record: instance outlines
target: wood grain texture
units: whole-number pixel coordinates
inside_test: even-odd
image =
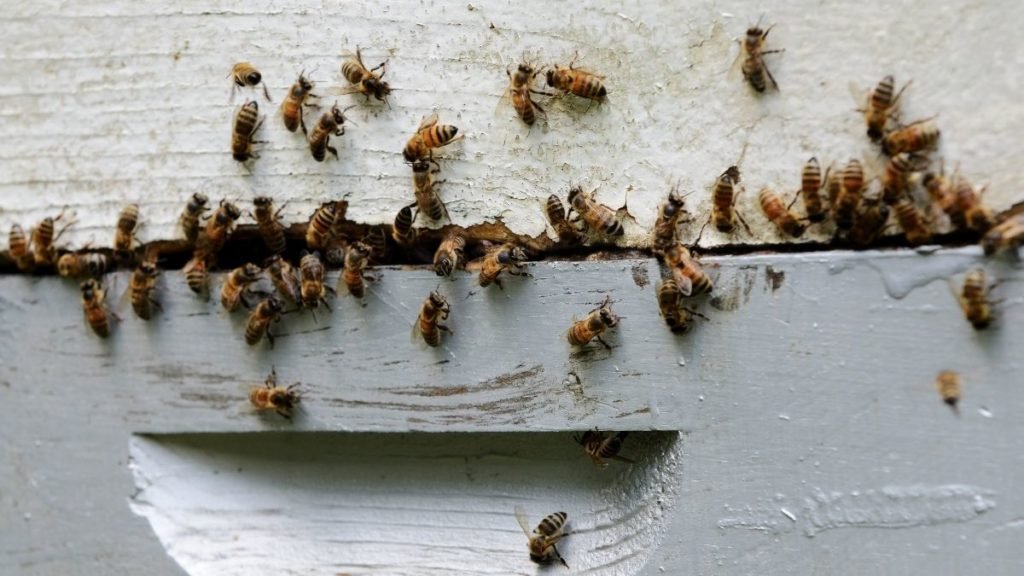
[[[335,313],[285,319],[277,347],[250,349],[240,339],[244,315],[222,316],[215,303],[194,299],[177,276],[164,277],[160,293],[166,312],[147,324],[126,315],[107,342],[94,337],[82,324],[75,285],[52,278],[1,278],[0,397],[9,414],[5,431],[8,450],[0,453],[0,532],[0,554],[23,574],[131,573],[141,565],[157,575],[178,573],[126,501],[134,492],[127,451],[132,433],[188,435],[182,442],[203,446],[207,434],[269,431],[495,433],[610,429],[682,431],[679,488],[668,508],[664,541],[636,574],[679,574],[853,571],[957,573],[962,565],[997,575],[1021,570],[1017,549],[1024,506],[1015,483],[1024,399],[1018,352],[1024,300],[1020,267],[1006,260],[983,261],[977,248],[928,253],[890,252],[765,255],[707,259],[717,292],[696,306],[711,319],[686,336],[672,336],[658,316],[652,285],[660,273],[652,260],[531,265],[535,279],[510,279],[505,290],[480,291],[465,273],[441,287],[452,298],[454,335],[441,350],[420,350],[408,341],[416,305],[438,281],[426,270],[386,269],[361,308],[351,298],[334,300]],[[989,333],[972,331],[955,303],[946,280],[982,263],[1001,283],[998,324]],[[561,337],[572,315],[584,313],[607,294],[624,320],[610,341],[615,349],[574,357]],[[250,412],[246,387],[260,384],[273,364],[284,382],[301,381],[308,394],[294,422]],[[965,379],[960,419],[941,402],[932,380],[941,369],[957,369]],[[513,551],[515,525],[504,527],[496,546]],[[172,555],[189,553],[171,537],[164,542]],[[581,387],[564,378],[571,368],[582,376]]]
[[[8,80],[0,92],[0,230],[17,221],[27,227],[66,206],[78,213],[78,223],[66,238],[74,245],[108,246],[118,209],[128,201],[142,204],[142,240],[169,239],[184,201],[195,191],[248,201],[264,193],[289,202],[284,218],[303,222],[320,201],[349,194],[352,218],[366,223],[390,222],[400,206],[412,201],[410,172],[398,153],[422,116],[435,110],[466,133],[466,141],[447,150],[441,192],[456,223],[466,225],[500,217],[515,231],[532,235],[543,233],[542,200],[552,191],[564,195],[571,180],[600,188],[599,199],[615,208],[627,202],[635,221],[627,221],[625,244],[641,245],[671,182],[678,178],[696,216],[686,238],[693,238],[709,207],[708,187],[750,145],[742,165],[748,188],[738,206],[754,226],[754,237],[736,236],[738,243],[781,240],[757,212],[756,192],[763,184],[790,193],[798,189],[800,165],[813,154],[825,165],[857,155],[875,159],[847,86],[851,81],[866,89],[887,72],[914,83],[905,100],[908,119],[938,114],[943,133],[943,157],[975,182],[990,184],[985,201],[998,209],[1020,199],[1024,175],[1014,159],[1021,156],[1024,114],[1012,99],[1024,89],[1016,69],[1024,54],[1014,39],[1022,8],[1015,2],[910,3],[897,9],[870,3],[825,7],[816,2],[700,2],[679,11],[672,3],[629,9],[588,1],[553,12],[545,2],[481,3],[396,1],[307,6],[292,2],[187,2],[159,8],[124,2],[35,3],[12,7],[1,24],[0,74]],[[357,103],[349,133],[335,140],[342,160],[314,163],[302,138],[284,131],[275,108],[301,69],[311,71],[326,106],[335,101],[326,90],[339,85],[340,51],[360,45],[371,64],[389,58],[388,77],[396,88],[391,109],[344,95],[339,103]],[[526,129],[508,109],[492,113],[506,84],[505,67],[526,53],[542,63],[567,62],[578,49],[582,64],[607,75],[611,105],[592,109],[566,98],[548,103],[549,129]],[[227,151],[232,117],[227,71],[240,58],[259,65],[276,104],[260,103],[269,120],[260,134],[262,156],[250,170],[233,161]],[[769,60],[783,92],[758,98],[740,81],[725,74],[738,49],[734,40],[761,14],[775,26],[770,41],[787,52]],[[702,242],[714,245],[728,239],[710,230]],[[822,240],[829,230],[812,230],[805,239]]]

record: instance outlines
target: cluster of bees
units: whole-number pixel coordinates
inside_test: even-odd
[[[934,169],[931,156],[942,136],[933,117],[902,125],[899,110],[906,85],[897,92],[893,76],[886,76],[866,95],[861,110],[870,140],[879,145],[887,163],[872,177],[862,161],[852,157],[844,166],[829,165],[824,173],[816,156],[806,161],[800,172],[800,185],[790,203],[766,186],[757,194],[758,203],[767,220],[788,236],[801,237],[809,227],[834,220],[836,238],[858,248],[870,245],[888,228],[891,214],[912,247],[932,241],[935,229],[922,206],[923,200],[954,227],[979,236],[986,256],[1024,245],[1024,210],[1016,208],[996,217],[981,203],[981,193],[964,176]],[[305,246],[296,266],[285,257],[288,245],[285,226],[271,197],[255,197],[251,214],[270,257],[260,265],[248,262],[228,272],[220,288],[220,304],[229,312],[250,309],[243,339],[250,345],[275,341],[270,327],[291,311],[331,309],[328,293],[344,292],[363,299],[367,283],[376,280],[367,268],[385,261],[390,248],[414,250],[422,231],[414,226],[420,214],[436,222],[447,218],[447,208],[436,192],[440,165],[433,152],[465,137],[457,126],[442,124],[436,113],[424,118],[403,147],[403,159],[411,166],[414,201],[400,209],[391,226],[374,226],[356,240],[344,231],[348,203],[343,199],[324,202],[311,216],[305,230]],[[64,213],[43,219],[28,234],[16,223],[10,230],[10,257],[23,273],[54,266],[62,277],[80,279],[82,305],[88,325],[101,337],[110,335],[112,316],[100,278],[119,265],[134,267],[123,297],[140,319],[149,320],[160,307],[156,294],[160,253],[147,247],[136,253],[139,206],[131,204],[119,213],[112,254],[85,249],[62,254],[55,243],[72,222]],[[685,206],[685,196],[675,185],[659,208],[651,239],[651,249],[663,267],[655,293],[660,313],[671,332],[686,332],[699,314],[689,302],[715,288],[699,259],[680,239],[680,225],[691,220]],[[546,114],[534,97],[568,94],[600,104],[608,99],[603,76],[575,66],[576,57],[568,65],[537,68],[525,61],[506,71],[509,85],[499,101],[499,111],[509,104],[527,126]],[[182,269],[186,283],[195,294],[209,294],[209,274],[243,213],[235,203],[222,199],[214,210],[207,195],[194,193],[183,209],[178,223],[193,254]],[[546,216],[561,246],[579,246],[624,235],[620,211],[598,202],[594,192],[572,185],[565,202],[553,193],[545,203]],[[307,132],[305,113],[318,96],[303,70],[282,101],[279,114],[287,131],[306,134],[311,155],[318,163],[339,153],[330,140],[345,134],[346,110],[334,103]],[[744,189],[740,168],[746,147],[739,160],[716,178],[711,191],[712,209],[695,242],[710,223],[723,235],[750,228],[735,204]],[[503,287],[501,275],[530,277],[525,264],[535,252],[515,242],[480,244],[478,285]],[[748,28],[734,66],[757,93],[779,88],[763,57],[783,49],[765,50],[769,31],[757,25]],[[358,46],[341,64],[341,74],[349,84],[336,94],[359,94],[390,106],[391,85],[383,79],[388,61],[368,69]],[[564,562],[555,545],[566,535],[567,513],[555,511],[531,529],[520,507],[515,514],[528,539],[530,556],[537,563]],[[414,338],[434,348],[453,332],[446,324],[452,306],[439,287],[425,297],[411,331]],[[611,350],[603,336],[621,322],[608,297],[584,317],[570,322],[565,339],[576,348],[596,342]],[[258,159],[255,136],[264,123],[256,97],[239,106],[232,119],[231,156],[240,163]],[[981,330],[992,324],[993,314],[984,269],[970,271],[956,296],[970,325]],[[467,266],[468,238],[465,228],[446,226],[431,259],[437,276],[448,277]],[[249,394],[252,405],[290,419],[301,398],[298,384],[279,386],[276,371]],[[626,432],[607,434],[594,429],[576,438],[596,464],[618,459]],[[272,99],[260,72],[246,61],[232,67],[232,98],[238,88],[261,90],[267,102]],[[942,399],[955,409],[959,396],[959,376],[945,371],[936,380]],[[325,280],[327,264],[341,267],[335,288]],[[543,72],[548,86],[561,94],[534,89],[534,79]],[[265,276],[273,287],[271,294],[254,289]],[[803,215],[792,210],[802,200]]]

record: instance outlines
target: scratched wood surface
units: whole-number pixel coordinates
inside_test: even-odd
[[[858,156],[876,162],[848,88],[851,81],[865,90],[888,72],[913,84],[904,103],[908,120],[937,114],[943,133],[942,157],[978,184],[989,184],[985,202],[999,209],[1021,199],[1024,113],[1016,101],[1024,86],[1016,71],[1024,57],[1024,45],[1013,41],[1024,10],[1019,2],[909,2],[897,8],[861,2],[826,7],[817,2],[691,1],[683,11],[671,2],[631,7],[600,1],[579,2],[555,11],[544,1],[488,2],[395,0],[307,6],[302,3],[228,0],[155,6],[129,2],[36,2],[11,4],[0,21],[0,75],[6,80],[0,90],[0,231],[16,221],[27,227],[67,206],[79,219],[66,238],[73,246],[109,246],[117,212],[126,201],[142,203],[142,240],[169,239],[184,201],[195,191],[248,201],[262,193],[290,203],[283,214],[288,221],[304,221],[320,201],[349,194],[352,219],[368,223],[387,222],[411,199],[409,171],[398,152],[421,118],[433,110],[461,128],[467,139],[445,153],[442,193],[454,222],[463,226],[500,217],[517,233],[543,234],[542,201],[551,191],[564,195],[571,180],[599,190],[599,199],[615,208],[629,202],[626,244],[641,245],[670,183],[678,179],[696,216],[685,237],[692,240],[709,207],[708,187],[750,145],[741,165],[749,191],[738,202],[755,232],[731,240],[746,243],[781,240],[758,213],[755,194],[764,184],[791,194],[798,187],[800,165],[814,154],[825,164]],[[340,52],[360,44],[370,65],[389,59],[387,78],[397,88],[390,108],[342,95],[340,105],[356,104],[347,134],[335,140],[342,160],[314,163],[302,138],[284,131],[275,108],[301,69],[310,71],[327,106],[336,100],[327,90],[340,85]],[[526,54],[539,63],[567,62],[578,49],[582,64],[608,75],[611,105],[592,109],[564,98],[548,103],[549,128],[527,130],[508,108],[493,113],[506,83],[505,67]],[[232,160],[227,150],[232,116],[227,71],[240,58],[259,65],[276,103],[260,102],[268,120],[260,135],[260,159],[247,169]],[[783,91],[760,98],[727,71],[738,50],[735,40],[762,14],[773,25],[770,44],[787,51],[768,60]],[[808,240],[826,239],[832,230],[824,226],[805,235]],[[730,239],[709,230],[701,242],[713,245]]]
[[[154,574],[179,573],[161,547],[195,574],[249,574],[254,561],[277,573],[417,573],[395,549],[415,545],[417,532],[457,531],[461,519],[481,529],[493,519],[493,550],[476,539],[464,552],[437,550],[431,569],[483,574],[495,554],[499,573],[532,573],[519,532],[508,508],[520,492],[500,492],[502,504],[482,504],[484,489],[433,490],[449,477],[428,458],[410,459],[378,486],[408,492],[404,477],[424,478],[420,511],[405,497],[394,503],[412,520],[389,540],[360,546],[389,553],[361,564],[341,550],[358,538],[343,504],[334,530],[332,515],[306,515],[317,503],[303,504],[322,481],[339,502],[368,488],[369,452],[399,453],[402,446],[436,445],[419,432],[495,435],[453,442],[449,457],[470,460],[515,452],[516,458],[485,463],[497,486],[522,477],[516,466],[532,454],[515,432],[551,432],[529,469],[541,474],[543,460],[577,454],[569,432],[591,428],[679,432],[678,441],[653,445],[638,434],[635,467],[598,476],[583,456],[574,457],[588,480],[578,485],[560,462],[545,489],[523,500],[534,517],[562,499],[586,533],[567,549],[572,573],[615,574],[877,571],[953,574],[967,568],[1001,575],[1020,571],[1019,540],[1024,504],[1016,488],[1024,397],[1019,353],[1024,275],[1012,260],[983,261],[976,247],[934,252],[771,254],[709,259],[717,296],[695,303],[710,318],[689,334],[674,337],[661,323],[653,297],[658,265],[650,260],[535,264],[532,279],[509,279],[505,290],[481,291],[466,274],[440,287],[452,300],[453,335],[440,350],[420,350],[408,340],[416,305],[438,282],[426,269],[385,269],[363,306],[339,296],[330,315],[286,317],[276,347],[248,348],[241,339],[243,315],[225,316],[215,303],[192,298],[176,273],[163,278],[160,294],[166,310],[148,325],[127,314],[106,342],[95,337],[82,324],[75,285],[52,278],[1,278],[0,400],[6,408],[5,451],[0,452],[2,562],[23,574],[133,573],[141,565]],[[615,486],[632,478],[621,505],[655,502],[664,537],[643,562],[614,562],[630,555],[597,534],[604,498],[586,486]],[[978,334],[965,323],[946,282],[983,263],[998,280],[999,321],[992,331]],[[625,319],[609,341],[614,349],[574,355],[562,338],[571,316],[584,313],[607,294]],[[284,382],[301,381],[307,395],[294,422],[252,414],[246,402],[247,386],[259,384],[273,365]],[[254,488],[271,484],[282,491],[240,542],[224,536],[222,523],[201,520],[242,508],[274,491]],[[347,482],[342,465],[300,455],[316,452],[316,439],[249,432],[316,431],[330,445],[349,446],[359,481]],[[288,526],[324,536],[320,554],[306,554],[308,542],[271,557],[252,546]],[[946,368],[961,371],[965,385],[959,418],[940,401],[932,380]],[[319,478],[295,484],[274,479],[281,466]],[[222,476],[239,466],[249,472],[209,484],[212,460]],[[669,458],[678,459],[671,475],[660,474]],[[381,433],[372,441],[349,433]],[[153,523],[157,538],[133,509]]]

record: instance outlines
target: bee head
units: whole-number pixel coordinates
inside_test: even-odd
[[[883,135],[882,130],[876,126],[872,126],[867,129],[866,134],[872,141],[876,141],[882,139]]]
[[[93,279],[87,279],[80,284],[80,288],[84,299],[89,300],[95,298],[95,293],[98,288],[97,282]]]
[[[255,86],[260,83],[262,78],[260,72],[254,70],[245,75],[245,82],[250,86]]]
[[[204,194],[200,192],[197,192],[192,195],[192,204],[198,208],[205,206],[209,201],[208,197]]]
[[[551,69],[548,69],[545,74],[546,78],[546,82],[548,86],[555,87],[555,70]]]
[[[314,86],[313,82],[304,76],[304,70],[300,75],[297,82],[299,88],[302,93],[306,93],[312,90]]]
[[[241,215],[240,209],[234,204],[225,200],[222,200],[220,214],[218,214],[218,221],[225,225],[229,221],[237,220]]]
[[[423,159],[419,159],[412,162],[412,169],[414,173],[423,173],[429,171],[430,165],[429,161]]]
[[[143,261],[139,266],[139,270],[143,275],[148,276],[152,276],[156,275],[158,271],[157,267],[155,263],[151,261]]]
[[[448,309],[448,302],[445,296],[440,293],[436,288],[435,290],[430,293],[429,297],[431,305],[438,309]]]
[[[272,203],[272,199],[267,196],[258,196],[253,201],[255,206],[259,208],[266,208],[270,207]]]
[[[575,206],[577,204],[577,200],[583,200],[584,196],[584,193],[581,187],[577,186],[572,186],[568,195],[568,199],[569,203]]]
[[[269,308],[271,312],[277,313],[282,311],[284,306],[281,299],[275,295],[271,295],[266,301]]]
[[[435,272],[437,276],[450,276],[453,269],[453,263],[449,255],[445,254],[439,258],[435,266]]]

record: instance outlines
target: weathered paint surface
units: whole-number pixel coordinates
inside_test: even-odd
[[[368,485],[374,446],[421,472],[429,510],[465,511],[401,529],[401,537],[366,549],[387,550],[423,531],[457,530],[463,520],[483,529],[491,512],[494,555],[513,573],[530,573],[522,538],[508,511],[520,495],[534,517],[565,497],[567,511],[589,531],[566,545],[572,573],[653,574],[869,572],[954,574],[968,569],[1005,575],[1022,570],[1018,548],[1024,504],[1016,485],[1024,399],[1018,348],[1022,319],[1021,269],[1008,260],[983,261],[975,248],[923,254],[905,252],[760,255],[707,260],[717,293],[696,307],[711,319],[676,338],[663,326],[654,301],[654,281],[660,274],[654,261],[543,263],[531,266],[534,279],[509,279],[504,290],[481,291],[467,274],[441,286],[452,300],[453,336],[438,350],[421,350],[408,340],[417,305],[438,280],[425,270],[384,270],[362,307],[350,298],[335,299],[333,314],[285,317],[276,348],[248,348],[240,338],[245,314],[227,316],[214,303],[194,299],[175,273],[161,280],[164,312],[147,325],[125,313],[109,341],[101,341],[84,328],[74,285],[51,278],[0,278],[0,399],[8,415],[0,461],[0,561],[24,574],[128,573],[144,565],[151,574],[178,574],[162,548],[198,574],[237,554],[240,567],[252,559],[247,543],[222,533],[205,549],[188,529],[207,530],[221,520],[203,517],[202,499],[222,496],[226,506],[271,494],[270,484],[303,503],[322,485],[340,502]],[[603,491],[630,477],[636,488],[613,491],[627,509],[661,484],[659,453],[637,434],[637,466],[599,474],[570,440],[569,431],[592,428],[679,431],[679,440],[665,453],[679,458],[666,492],[663,541],[640,568],[631,561],[607,568],[620,552],[597,536],[618,533],[599,521]],[[493,435],[453,440],[453,459],[517,450],[524,465],[541,476],[546,459],[558,460],[545,486],[532,501],[520,489],[495,492],[493,502],[463,476],[454,484],[467,490],[443,491],[449,472],[400,451],[402,445],[440,449],[418,431]],[[983,262],[998,280],[999,320],[991,332],[974,332],[964,320],[946,281]],[[572,316],[584,313],[608,294],[624,320],[609,341],[615,348],[573,356],[562,338]],[[260,384],[273,365],[284,382],[302,381],[307,394],[295,422],[253,414],[246,401],[247,386]],[[355,540],[354,527],[323,513],[311,519],[336,546],[312,556],[286,546],[282,557],[298,572],[357,566],[341,550]],[[959,419],[939,398],[932,381],[941,369],[957,369],[965,379]],[[312,533],[301,505],[295,512],[273,512],[266,524]],[[451,559],[478,559],[481,551],[435,550],[453,572],[477,568]],[[513,459],[488,467],[499,486],[523,477]],[[354,458],[348,483],[344,464],[313,453],[319,440]],[[533,456],[514,432],[556,432]],[[313,438],[258,433],[286,430],[318,432]],[[151,519],[161,543],[132,508]],[[380,485],[395,486],[401,478],[387,474]],[[571,369],[580,374],[582,385],[565,376]],[[585,551],[601,548],[604,557],[590,558]],[[295,476],[295,493],[280,477]],[[206,436],[207,432],[247,434],[243,436]]]
[[[565,196],[570,181],[600,188],[598,198],[614,208],[629,203],[626,243],[642,243],[671,182],[679,180],[695,218],[684,235],[692,240],[707,214],[711,183],[749,145],[741,166],[748,189],[737,206],[754,228],[754,237],[738,234],[734,242],[782,241],[758,213],[755,194],[765,184],[789,196],[798,188],[801,163],[814,154],[824,166],[856,156],[876,160],[848,87],[851,81],[865,90],[889,72],[901,83],[914,80],[905,102],[907,120],[939,114],[946,165],[989,187],[985,202],[1000,208],[1020,199],[1024,175],[1017,159],[1024,155],[1024,113],[1015,99],[1024,89],[1018,69],[1024,53],[1015,38],[1024,10],[1019,2],[914,2],[896,7],[871,2],[824,5],[818,2],[689,2],[684,11],[671,2],[630,7],[604,2],[577,2],[554,11],[543,1],[489,2],[395,0],[306,6],[298,2],[189,2],[158,6],[129,2],[33,2],[8,6],[0,26],[0,78],[0,231],[16,221],[27,227],[66,206],[77,213],[78,223],[65,238],[74,245],[109,246],[118,209],[128,201],[142,204],[142,240],[169,239],[184,202],[195,190],[248,203],[262,193],[287,202],[285,220],[304,221],[320,201],[348,194],[351,218],[370,223],[391,221],[400,206],[412,201],[410,172],[399,152],[423,116],[435,110],[462,130],[467,140],[445,151],[443,195],[455,223],[465,225],[500,217],[515,231],[535,235],[543,232],[542,200],[552,191]],[[547,103],[548,128],[527,129],[508,108],[493,113],[507,82],[505,68],[526,54],[542,64],[567,63],[578,50],[581,64],[608,76],[610,105],[594,108],[566,97]],[[334,140],[342,159],[316,163],[302,137],[285,131],[276,109],[301,69],[312,72],[324,105],[358,103],[346,134]],[[228,148],[233,108],[252,93],[243,92],[229,105],[231,64],[247,58],[261,69],[275,102],[259,101],[268,121],[258,135],[260,159],[247,168],[231,159]],[[769,44],[787,51],[768,60],[783,91],[760,98],[727,72],[739,48],[735,41],[762,14],[774,25]],[[327,92],[340,84],[340,52],[360,45],[370,66],[389,58],[387,77],[396,88],[390,108]],[[728,239],[709,229],[701,243],[715,244]],[[829,230],[810,230],[805,239],[827,239]]]

